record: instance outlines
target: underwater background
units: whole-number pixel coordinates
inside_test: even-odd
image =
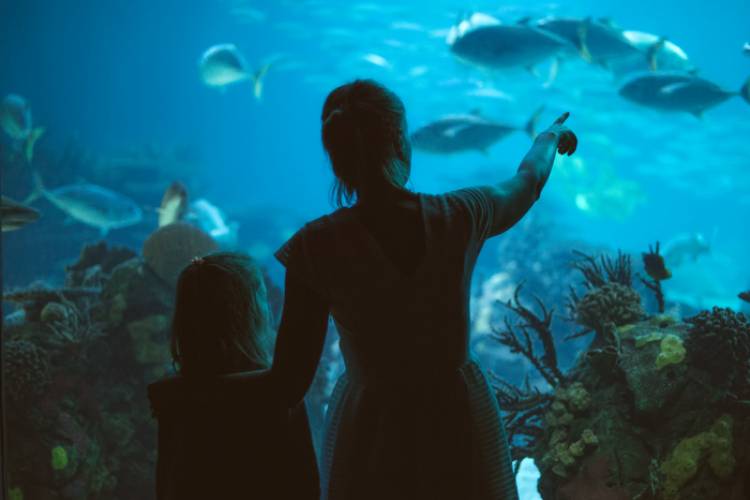
[[[731,0],[708,5],[700,1],[465,2],[456,0],[375,1],[46,1],[0,2],[0,95],[21,97],[4,102],[0,150],[2,195],[38,212],[13,229],[2,211],[4,486],[8,498],[151,498],[156,436],[144,385],[171,372],[168,342],[173,277],[192,255],[221,247],[250,253],[266,270],[272,307],[278,315],[284,273],[271,254],[305,222],[330,211],[331,171],[320,143],[320,111],[329,90],[355,78],[374,78],[396,92],[405,104],[411,132],[448,115],[467,115],[520,129],[490,146],[439,155],[414,147],[410,188],[431,194],[511,177],[530,144],[523,125],[543,105],[538,130],[566,111],[580,144],[574,156],[558,158],[542,198],[516,227],[486,243],[472,282],[472,350],[497,377],[498,397],[514,442],[522,498],[742,498],[750,489],[741,479],[750,475],[750,330],[745,314],[750,308],[750,227],[750,105],[739,93],[750,75],[750,2]],[[547,16],[577,19],[576,40],[558,51],[514,67],[495,68],[458,58],[449,41],[459,27],[471,32],[477,13],[531,30]],[[689,57],[668,73],[706,80],[726,90],[725,101],[702,113],[668,112],[627,99],[620,90],[635,78],[661,73],[648,51],[674,43]],[[319,440],[328,396],[342,367],[333,328],[307,404]],[[206,77],[207,49],[231,43],[247,74],[237,82],[211,86]],[[597,57],[591,22],[621,42],[625,29],[654,34],[654,41],[623,56]],[[175,226],[158,228],[164,192],[175,182],[181,183],[196,214]],[[99,220],[74,211],[75,202],[95,203]],[[661,275],[649,265],[655,261],[669,270]],[[74,196],[60,202],[65,187]],[[658,240],[665,262],[654,252]]]

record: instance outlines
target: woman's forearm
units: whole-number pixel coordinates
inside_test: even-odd
[[[539,198],[541,191],[549,176],[556,156],[559,140],[558,134],[549,131],[545,131],[537,136],[532,146],[521,162],[518,170],[518,174],[530,175],[535,184],[534,198],[535,200]]]

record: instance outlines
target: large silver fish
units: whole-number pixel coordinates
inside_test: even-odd
[[[697,73],[697,68],[688,57],[683,49],[669,40],[654,34],[638,31],[627,30],[622,32],[623,36],[642,53],[637,55],[613,61],[611,68],[615,74],[619,75],[649,71],[664,71],[681,72],[693,74]]]
[[[486,24],[467,31],[455,37],[450,47],[453,54],[460,59],[487,69],[504,69],[516,67],[532,68],[534,65],[557,55],[569,46],[568,42],[555,35],[525,24],[509,25],[499,25]]]
[[[452,115],[445,116],[416,130],[411,137],[411,143],[417,149],[427,152],[439,154],[449,154],[472,150],[476,150],[486,154],[489,147],[512,133],[523,130],[532,138],[535,134],[535,126],[542,111],[541,107],[531,117],[523,127],[517,127],[494,122],[483,117],[476,111],[470,114]]]
[[[702,255],[710,254],[711,250],[711,244],[702,233],[693,233],[691,234],[683,234],[676,237],[667,243],[664,248],[663,253],[664,260],[668,267],[675,267],[679,266],[687,261],[696,261]]]
[[[609,67],[611,61],[639,54],[639,50],[635,47],[622,35],[621,31],[613,26],[609,21],[605,20],[548,17],[540,20],[535,25],[536,27],[566,40],[575,47],[586,61]]]
[[[23,146],[25,156],[28,162],[31,163],[35,144],[44,131],[43,127],[33,128],[31,107],[27,101],[21,96],[14,94],[10,94],[5,97],[0,105],[0,125],[9,136]]]
[[[256,72],[251,71],[243,56],[235,45],[226,43],[212,46],[203,53],[199,62],[199,68],[202,80],[206,85],[223,89],[227,86],[238,82],[251,81],[253,85],[253,91],[256,99],[261,99],[264,78],[271,64],[262,65]]]
[[[714,83],[694,75],[689,75],[678,73],[651,73],[634,78],[625,84],[618,92],[621,96],[631,101],[644,106],[664,111],[687,112],[700,117],[703,112],[737,95],[741,96],[746,102],[750,103],[750,78],[746,81],[739,91],[732,91],[724,89]]]
[[[44,187],[40,175],[34,172],[35,191],[26,202],[30,202],[41,196],[74,219],[85,224],[98,228],[104,237],[111,229],[126,227],[138,223],[142,218],[142,210],[133,200],[106,188],[92,184],[76,184],[64,186],[49,190]]]
[[[5,196],[0,196],[0,219],[2,232],[17,230],[26,225],[37,220],[40,216],[40,212],[30,207],[15,201]]]

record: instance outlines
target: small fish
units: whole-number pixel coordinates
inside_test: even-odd
[[[40,212],[23,204],[17,202],[5,196],[0,196],[0,219],[2,232],[17,230],[24,226],[37,220],[40,216]]]
[[[680,265],[689,260],[696,261],[702,255],[710,254],[711,248],[711,244],[702,233],[693,233],[678,236],[665,245],[663,256],[666,263],[671,267],[675,267]]]
[[[128,226],[138,223],[142,218],[142,210],[134,201],[120,194],[103,187],[91,184],[76,184],[59,187],[48,191],[43,185],[41,177],[38,172],[34,172],[35,190],[26,201],[28,203],[40,197],[44,197],[51,203],[74,219],[85,224],[99,229],[103,238],[109,230]]]
[[[378,54],[373,53],[369,53],[362,56],[362,60],[363,60],[381,68],[390,68],[391,64],[382,56]]]
[[[227,223],[225,216],[219,208],[204,198],[201,198],[191,203],[188,218],[193,219],[200,228],[212,236],[217,242],[223,246],[234,246],[237,239],[237,232],[239,227],[236,222]]]
[[[532,115],[523,128],[493,122],[483,117],[476,111],[470,114],[445,116],[427,125],[416,130],[411,137],[411,142],[415,148],[428,152],[440,154],[448,154],[471,150],[476,150],[485,153],[490,146],[516,131],[523,130],[533,139],[535,132],[535,127],[543,108],[540,108]]]
[[[660,247],[659,242],[657,242],[655,249],[649,246],[649,252],[646,253],[642,253],[642,257],[646,273],[653,279],[657,281],[667,280],[672,276],[671,272],[667,268],[665,264],[664,257],[659,253]]]
[[[253,83],[253,91],[256,99],[261,99],[264,78],[271,64],[264,64],[256,72],[251,72],[243,56],[234,44],[219,44],[211,47],[202,54],[199,63],[199,68],[203,82],[209,86],[223,89],[228,85],[249,80]]]
[[[23,145],[24,152],[26,160],[30,164],[33,158],[33,153],[35,145],[37,141],[46,130],[42,127],[34,128],[32,122],[32,114],[30,104],[22,97],[15,94],[10,94],[5,97],[0,105],[0,125],[7,134],[15,141]]]
[[[746,42],[743,46],[743,53],[750,56],[750,42]]]
[[[704,111],[738,95],[750,104],[750,78],[746,81],[739,91],[731,91],[723,89],[714,83],[694,75],[689,75],[678,73],[660,73],[657,72],[636,77],[628,82],[619,90],[619,94],[626,99],[644,106],[664,111],[679,112],[688,112],[700,118]]]
[[[746,291],[738,294],[738,298],[739,298],[742,300],[750,303],[750,291]]]
[[[157,209],[158,213],[158,227],[162,227],[169,224],[182,220],[187,213],[188,205],[188,196],[186,188],[182,183],[175,181],[168,187],[163,196],[160,207]]]

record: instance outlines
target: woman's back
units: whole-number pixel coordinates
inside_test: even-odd
[[[504,484],[500,473],[509,465],[507,451],[498,450],[502,429],[496,403],[480,369],[468,359],[468,298],[472,270],[482,244],[490,232],[491,209],[480,189],[468,189],[441,196],[416,195],[415,219],[404,218],[389,231],[386,225],[374,226],[356,207],[341,209],[306,226],[279,252],[279,257],[328,302],[340,334],[340,343],[347,371],[335,390],[329,412],[331,421],[325,453],[330,476],[328,498],[422,498],[449,493],[445,498],[497,498],[501,491],[512,491],[513,485]],[[400,236],[411,250],[400,255],[392,249]],[[466,491],[476,487],[484,491]]]

